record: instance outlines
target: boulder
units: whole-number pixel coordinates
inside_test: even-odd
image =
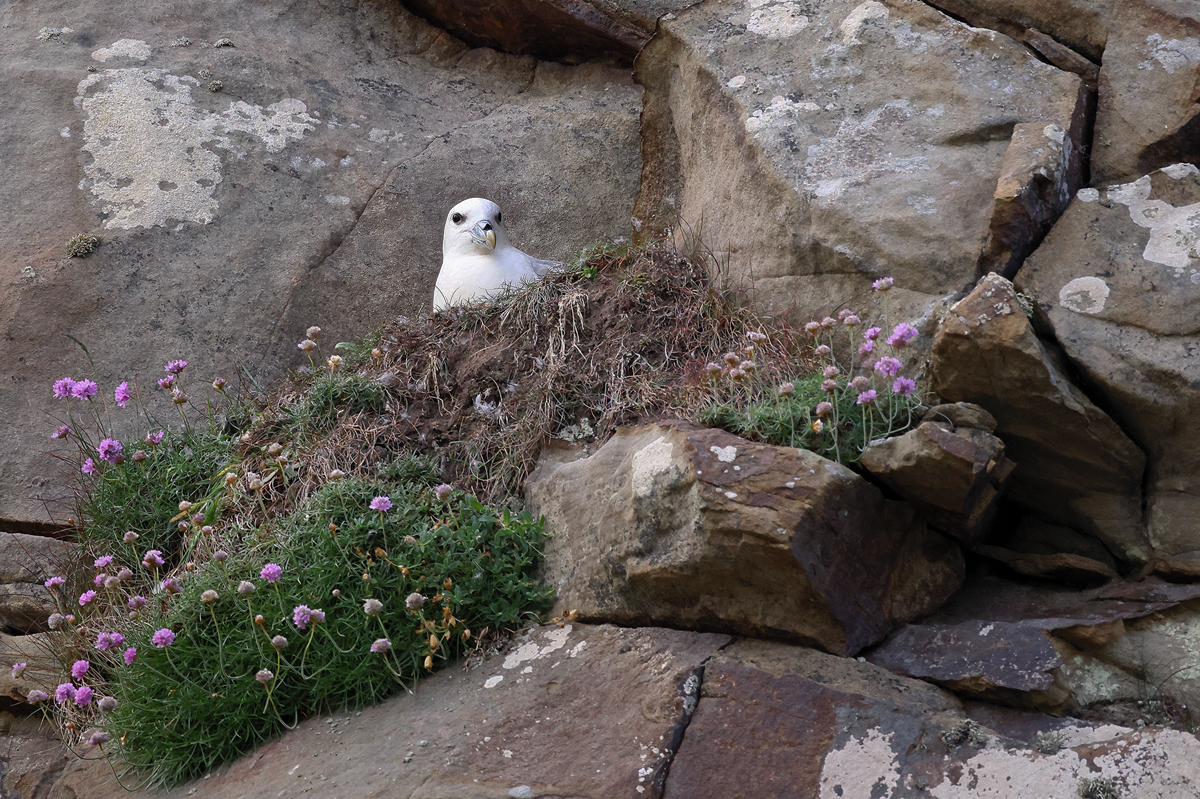
[[[723,650],[706,665],[700,700],[668,775],[665,799],[772,799],[776,797],[873,797],[930,796],[942,799],[1024,795],[1060,799],[1077,799],[1086,780],[1103,780],[1121,787],[1122,796],[1143,799],[1191,798],[1200,772],[1200,740],[1186,732],[1129,728],[1055,719],[1041,714],[1025,714],[1015,723],[1008,713],[979,714],[981,719],[1002,721],[1006,734],[984,726],[942,691],[916,681],[891,676],[870,664],[841,660],[820,653],[756,641],[740,641]]]
[[[1000,439],[986,431],[967,427],[956,428],[946,422],[926,421],[907,433],[871,444],[862,454],[862,467],[919,508],[935,528],[968,544],[974,543],[986,533],[1005,483],[1017,465],[1004,456],[1004,444]]]
[[[1145,456],[1116,423],[1070,381],[1059,357],[1038,338],[1010,281],[991,273],[943,319],[934,340],[930,372],[933,391],[947,399],[974,403],[988,410],[997,421],[996,433],[1006,444],[1006,455],[1021,465],[1010,482],[1007,497],[1038,515],[1093,536],[1124,561],[1143,562],[1152,554],[1142,523],[1141,485]]]
[[[107,799],[193,796],[198,792],[208,799],[277,795],[282,787],[314,799],[408,797],[472,799],[555,796],[601,799],[661,796],[667,769],[696,705],[704,662],[730,641],[726,636],[657,629],[625,629],[568,624],[531,629],[471,670],[448,668],[419,683],[413,694],[405,693],[360,712],[341,709],[302,721],[295,730],[197,781],[164,793],[145,789],[127,792],[104,760],[74,760],[55,783],[52,795]]]
[[[0,695],[23,704],[31,690],[41,690],[53,696],[55,688],[61,682],[69,680],[69,653],[61,653],[55,650],[50,634],[42,633],[14,636],[0,633]],[[28,666],[21,676],[13,678],[11,666],[23,662]]]
[[[913,0],[839,0],[818,4],[755,1],[742,3],[703,2],[661,20],[657,34],[637,58],[635,75],[645,89],[642,148],[643,174],[634,223],[641,236],[671,228],[686,247],[710,252],[725,279],[751,287],[751,300],[768,313],[820,318],[844,302],[859,308],[873,278],[892,275],[898,288],[914,293],[896,318],[915,315],[931,300],[973,284],[981,263],[999,268],[1038,237],[1053,209],[1021,221],[1021,192],[1058,201],[1077,181],[1089,93],[1077,76],[1053,68],[1004,35],[969,27]],[[996,204],[997,192],[1011,202]],[[1035,185],[1048,178],[1054,187]]]
[[[180,10],[169,0],[151,0],[129,14],[114,14],[110,4],[80,0],[61,21],[37,4],[14,7],[5,19],[11,46],[0,58],[11,83],[0,125],[8,156],[0,196],[8,214],[0,323],[9,377],[0,388],[0,404],[9,410],[8,434],[0,445],[0,519],[39,521],[67,515],[65,483],[79,467],[60,469],[46,451],[67,454],[48,438],[64,408],[51,404],[49,386],[63,376],[95,379],[107,399],[118,382],[136,379],[153,414],[175,415],[169,401],[150,390],[162,364],[179,357],[189,361],[195,402],[210,379],[246,371],[262,385],[307,360],[295,346],[309,325],[320,324],[331,342],[355,338],[398,314],[414,315],[429,304],[439,264],[444,214],[465,196],[488,196],[501,202],[515,244],[540,257],[563,260],[597,240],[627,235],[639,170],[637,136],[640,97],[626,70],[568,67],[466,46],[391,3],[269,0],[251,5],[223,0]],[[384,189],[393,173],[421,156],[419,192],[397,198]],[[64,245],[78,234],[95,234],[100,246],[88,257],[68,258]],[[116,437],[144,436],[144,422],[113,409]],[[337,254],[354,233],[357,250],[370,261]],[[336,267],[336,280],[325,278],[326,264]],[[368,230],[385,242],[364,243]],[[396,249],[394,239],[422,246]]]
[[[933,0],[932,5],[973,26],[994,29],[1028,44],[1039,34],[1070,48],[1096,64],[1100,64],[1109,35],[1114,0],[1060,0],[1051,4],[1037,0]]]
[[[1200,160],[1200,120],[1196,89],[1200,76],[1200,13],[1195,4],[1184,0],[1112,0],[1108,37],[1099,76],[1099,96],[1091,154],[1092,186],[1134,180],[1156,169],[1179,162]]]
[[[1019,275],[1018,286],[1036,302],[1038,318],[1053,334],[1095,398],[1120,422],[1125,432],[1146,453],[1145,516],[1148,539],[1158,556],[1200,560],[1200,366],[1193,354],[1200,345],[1200,322],[1194,310],[1200,297],[1200,260],[1195,251],[1200,235],[1194,219],[1200,206],[1200,170],[1189,164],[1178,164],[1103,191],[1084,189]],[[1124,469],[1128,483],[1141,479],[1134,461],[1124,456],[1121,449],[1112,445],[1105,454],[1112,469]]]
[[[660,625],[792,639],[847,655],[881,639],[899,624],[934,609],[958,587],[963,571],[958,546],[924,527],[902,503],[885,500],[878,490],[848,469],[808,451],[753,443],[723,431],[673,422],[622,430],[589,458],[554,450],[546,455],[526,484],[526,497],[532,513],[544,515],[552,536],[546,546],[545,577],[557,590],[560,607],[578,612],[581,619],[636,625]]]
[[[46,620],[57,608],[55,597],[43,584],[49,576],[69,573],[79,545],[49,537],[14,533],[0,533],[0,626],[11,632],[16,631],[26,632],[44,628]]]
[[[1019,575],[1052,580],[1057,582],[1075,585],[1093,585],[1102,584],[1119,578],[1118,573],[1104,562],[1073,553],[1060,552],[1048,553],[1024,553],[993,545],[978,545],[972,551],[1003,563]]]

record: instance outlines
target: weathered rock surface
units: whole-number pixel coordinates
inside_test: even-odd
[[[1004,456],[1004,444],[1000,439],[984,430],[965,427],[956,428],[947,422],[926,421],[907,433],[870,445],[862,454],[862,464],[865,469],[919,508],[934,527],[969,544],[979,539],[986,531],[1005,483],[1017,465]]]
[[[1194,311],[1200,296],[1200,260],[1195,251],[1200,235],[1194,219],[1200,206],[1200,173],[1194,165],[1180,164],[1103,191],[1083,190],[1019,277],[1019,287],[1034,299],[1038,311],[1074,366],[1087,380],[1093,395],[1108,408],[1147,455],[1146,496],[1146,531],[1157,555],[1200,560],[1200,367],[1193,353],[1200,344],[1200,320]]]
[[[69,654],[56,652],[51,644],[49,635],[45,633],[13,636],[0,633],[0,695],[24,704],[30,691],[41,690],[52,695],[55,687],[69,677]],[[26,662],[27,668],[19,678],[12,677],[11,664]],[[64,660],[68,662],[68,668],[61,665]]]
[[[1148,624],[1161,613],[1185,612],[1173,609],[1200,596],[1200,585],[1172,585],[1155,579],[1117,583],[1077,592],[1047,585],[1021,585],[975,574],[969,586],[920,624],[908,624],[867,655],[869,661],[900,674],[928,680],[966,696],[1012,706],[1052,710],[1088,708],[1094,704],[1138,697],[1153,690],[1143,673],[1116,665],[1106,653],[1122,644],[1132,625]]]
[[[507,653],[490,657],[473,670],[447,669],[420,683],[413,696],[404,694],[357,714],[342,711],[304,721],[296,730],[206,778],[163,793],[144,791],[125,793],[104,761],[72,761],[55,787],[55,796],[104,797],[184,797],[197,793],[217,799],[278,793],[281,788],[311,797],[393,797],[479,799],[498,797],[570,796],[603,799],[620,796],[660,796],[667,766],[696,704],[702,664],[729,640],[726,636],[657,629],[627,629],[570,625],[538,628],[517,640]]]
[[[60,472],[43,452],[53,446],[49,385],[63,375],[94,378],[107,398],[120,380],[139,378],[145,394],[162,363],[181,356],[192,364],[193,392],[219,374],[232,379],[240,367],[266,382],[303,357],[295,347],[307,325],[320,324],[332,340],[355,338],[386,319],[427,307],[439,263],[445,211],[465,196],[489,196],[501,203],[515,243],[540,257],[563,259],[596,240],[626,235],[637,185],[639,92],[625,71],[589,65],[578,70],[468,47],[389,2],[315,0],[193,4],[154,0],[123,16],[96,0],[83,0],[62,13],[37,3],[8,6],[3,13],[8,47],[0,59],[9,83],[0,133],[7,159],[0,200],[7,209],[0,309],[6,373],[0,396],[10,426],[0,448],[0,518],[44,522],[73,467]],[[67,258],[63,244],[81,232],[99,234],[101,247],[85,259]],[[339,250],[353,234],[359,258]],[[86,343],[96,367],[68,338]],[[414,168],[417,180],[395,172],[402,164]],[[401,196],[380,189],[398,185],[412,190]]]
[[[1073,585],[1091,585],[1102,584],[1120,577],[1113,568],[1101,561],[1077,554],[1064,552],[1046,553],[1024,553],[993,545],[979,545],[974,548],[975,552],[1002,562],[1020,575],[1054,580],[1058,582]]]
[[[1133,180],[1156,169],[1183,161],[1196,161],[1200,156],[1200,111],[1196,89],[1200,76],[1200,9],[1186,0],[1112,0],[1108,37],[1100,73],[1099,97],[1091,157],[1094,186]]]
[[[0,626],[12,631],[25,632],[43,628],[47,619],[56,609],[53,595],[43,584],[48,577],[65,573],[77,548],[76,544],[48,537],[13,533],[0,533]]]
[[[725,432],[671,423],[624,429],[591,456],[577,460],[549,453],[526,484],[531,512],[544,515],[552,536],[546,546],[545,578],[557,589],[559,606],[580,612],[581,619],[640,625],[658,624],[798,640],[838,654],[850,654],[880,639],[899,624],[934,609],[958,587],[963,569],[958,546],[914,520],[911,509],[884,499],[878,490],[848,469],[807,451],[752,443]]]
[[[1141,484],[1145,456],[1116,423],[1071,383],[1064,369],[1051,350],[1039,340],[1010,282],[995,274],[985,276],[971,294],[955,305],[942,321],[935,337],[930,371],[933,390],[946,399],[971,402],[987,409],[997,420],[996,433],[1006,444],[1006,455],[1020,465],[1009,484],[1008,497],[1044,517],[1096,537],[1123,560],[1141,562],[1152,554],[1142,523]]]
[[[1133,731],[1123,727],[1068,724],[1041,715],[1023,718],[1021,738],[1000,737],[963,716],[959,704],[936,688],[887,675],[871,665],[835,659],[821,653],[746,640],[724,650],[708,663],[697,709],[670,770],[664,796],[668,799],[804,797],[932,796],[941,799],[1026,795],[1059,799],[1077,799],[1082,779],[1105,778],[1120,786],[1121,795],[1150,799],[1191,797],[1200,774],[1200,743],[1194,736],[1173,730]],[[1055,733],[1061,749],[1049,756],[1034,749],[1035,730]]]
[[[933,0],[932,5],[974,26],[993,29],[1029,44],[1040,33],[1076,51],[1096,64],[1100,63],[1108,37],[1114,0],[1061,0],[1051,3],[1034,0]]]
[[[795,2],[701,3],[660,22],[659,32],[638,57],[635,76],[646,89],[643,119],[643,178],[634,221],[644,232],[676,227],[704,241],[727,266],[725,276],[754,286],[756,302],[770,312],[820,317],[847,300],[859,307],[870,277],[893,274],[897,285],[929,299],[962,289],[975,281],[978,266],[1024,250],[1024,239],[1014,234],[983,257],[989,232],[1041,229],[1041,220],[1018,225],[1016,205],[995,217],[998,183],[1005,174],[1004,197],[1016,197],[1018,183],[1036,194],[1057,197],[1077,180],[1079,160],[1071,153],[1082,137],[1088,94],[1078,78],[1039,61],[1015,41],[994,32],[970,28],[919,2],[839,0],[814,6]],[[1064,171],[1032,156],[1032,142],[1013,144],[1014,127],[1029,124],[1030,137],[1049,136],[1035,146],[1060,148]],[[1045,193],[1032,185],[1050,175],[1063,185]],[[1017,179],[1017,161],[1045,175]],[[1005,165],[1006,155],[1014,145],[1025,154]]]

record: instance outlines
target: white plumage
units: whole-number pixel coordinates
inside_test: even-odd
[[[438,311],[455,305],[483,300],[506,286],[540,278],[553,269],[560,267],[561,263],[536,259],[517,249],[510,243],[499,206],[484,198],[470,198],[454,206],[447,215],[443,240],[443,260],[434,291],[433,310]]]

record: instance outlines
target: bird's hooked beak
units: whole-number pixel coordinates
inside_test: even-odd
[[[496,246],[496,234],[490,222],[484,220],[476,224],[471,230],[471,237],[473,242],[486,247],[489,249],[494,250]]]

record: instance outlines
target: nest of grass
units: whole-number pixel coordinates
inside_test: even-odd
[[[363,343],[337,345],[346,360],[336,372],[314,360],[314,374],[298,374],[260,408],[255,424],[242,436],[242,458],[247,468],[271,469],[273,462],[266,452],[272,443],[285,443],[291,463],[302,465],[288,482],[272,481],[268,501],[292,505],[324,483],[333,471],[366,476],[397,456],[433,455],[447,480],[491,503],[515,496],[547,440],[555,437],[599,446],[620,427],[667,417],[694,419],[709,403],[728,401],[745,388],[707,376],[704,366],[733,350],[755,360],[757,384],[768,385],[806,365],[797,334],[757,317],[736,293],[717,288],[705,268],[664,244],[632,251],[601,247],[584,254],[562,272],[511,290],[487,302],[450,309],[413,322],[399,320]],[[748,331],[766,332],[769,337],[748,351]]]

